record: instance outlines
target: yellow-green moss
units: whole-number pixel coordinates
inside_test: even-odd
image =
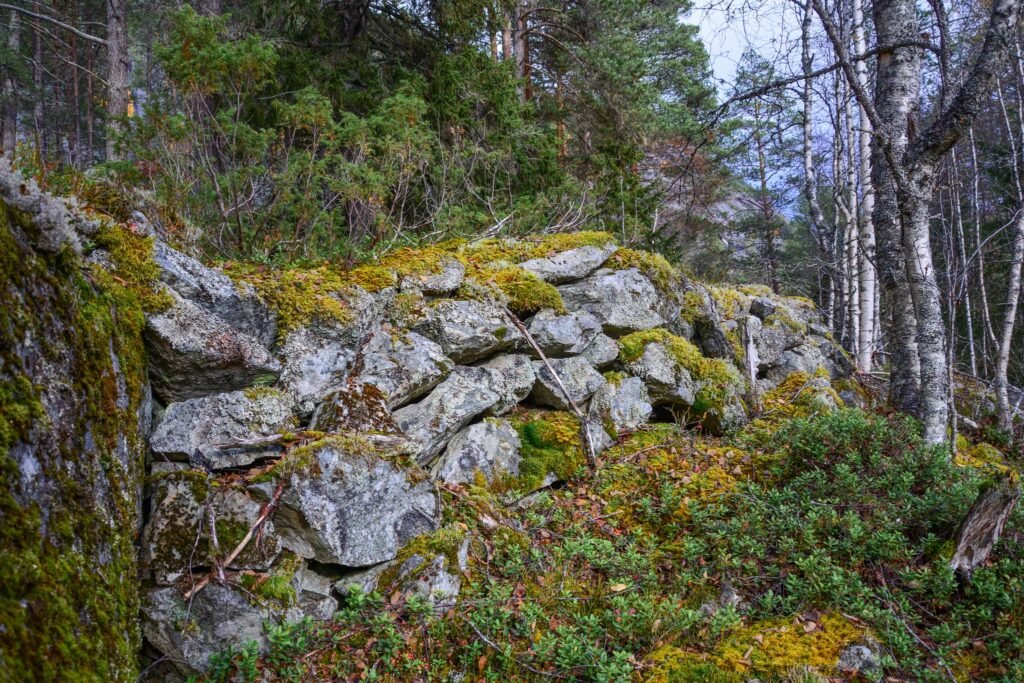
[[[96,238],[96,245],[109,252],[111,261],[114,266],[114,271],[111,275],[97,265],[93,270],[93,275],[98,278],[117,277],[117,283],[128,290],[147,313],[158,312],[167,308],[171,302],[170,296],[158,286],[160,270],[153,257],[153,238],[141,236],[120,225],[114,224],[104,224]]]
[[[443,269],[445,262],[455,257],[445,249],[438,246],[413,249],[408,247],[399,249],[381,258],[378,263],[381,267],[389,269],[400,277],[416,277],[434,275],[440,273]]]
[[[722,317],[727,320],[731,320],[736,318],[747,310],[750,302],[750,296],[739,290],[726,287],[710,287],[709,290],[719,312]]]
[[[414,556],[419,556],[427,563],[438,557],[445,557],[448,571],[458,572],[458,558],[459,550],[465,537],[465,530],[458,525],[449,525],[413,538],[401,549],[392,563],[380,576],[377,585],[379,591],[388,592],[396,587],[403,564]]]
[[[378,265],[362,265],[347,272],[344,277],[347,284],[357,286],[372,294],[397,285],[397,276],[392,270]]]
[[[693,379],[700,384],[692,409],[699,413],[721,409],[731,387],[740,380],[732,365],[722,359],[710,359],[703,356],[694,344],[661,328],[632,333],[619,340],[621,361],[628,363],[640,358],[649,344],[655,343],[663,345],[678,364],[687,370]]]
[[[586,246],[603,246],[616,241],[610,233],[594,231],[579,231],[581,232],[558,233],[541,237],[513,239],[507,238],[491,238],[469,243],[453,243],[454,251],[467,261],[483,265],[502,262],[512,264],[520,263],[531,259],[547,257],[565,251]]]
[[[804,372],[794,372],[787,376],[779,385],[767,392],[762,398],[762,408],[765,415],[777,419],[803,418],[829,411],[834,407],[843,407],[843,401],[829,382],[828,372],[820,368],[814,375]]]
[[[987,443],[981,442],[973,445],[961,434],[957,434],[956,451],[954,462],[957,466],[975,469],[992,474],[999,474],[1011,471],[1011,467],[1007,464],[1004,456],[997,448]]]
[[[238,264],[225,264],[224,269],[234,279],[252,284],[268,305],[277,313],[279,330],[282,336],[288,332],[318,320],[345,324],[351,321],[353,314],[346,298],[351,292],[351,284],[346,278],[344,272],[328,265],[311,268],[272,269]]]
[[[794,618],[781,618],[762,621],[740,628],[729,635],[715,648],[713,659],[720,668],[741,673],[782,674],[796,667],[809,667],[823,674],[833,673],[842,650],[865,637],[865,631],[840,615],[822,614],[816,622],[800,621]]]
[[[569,479],[583,463],[584,457],[579,420],[571,413],[560,411],[532,411],[514,418],[510,421],[518,433],[521,441],[519,473],[519,484],[524,489],[531,489],[540,485],[548,474],[554,474],[561,479]]]
[[[531,273],[515,266],[494,271],[484,271],[478,278],[482,281],[496,286],[507,298],[509,309],[518,315],[531,315],[543,309],[552,309],[559,313],[565,313],[565,307],[560,294],[554,286],[541,280]]]
[[[604,267],[620,270],[635,268],[644,274],[661,292],[674,293],[680,281],[679,272],[660,254],[626,248],[620,248],[605,262]]]
[[[685,651],[673,646],[663,646],[654,651],[646,660],[650,668],[641,679],[647,683],[740,683],[745,679],[742,675],[720,669],[704,655]]]
[[[688,323],[693,324],[698,321],[704,313],[704,300],[697,291],[689,290],[683,296],[682,304],[680,312],[680,316],[682,320]]]

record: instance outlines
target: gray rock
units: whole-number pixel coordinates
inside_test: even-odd
[[[223,469],[248,465],[260,458],[278,454],[281,447],[267,444],[238,444],[271,436],[295,428],[292,399],[286,393],[272,389],[251,389],[207,396],[170,404],[163,413],[150,438],[150,446],[155,456],[171,460],[185,460],[207,469]]]
[[[618,343],[610,337],[602,333],[597,336],[582,352],[579,356],[585,359],[595,368],[600,369],[606,368],[618,359],[620,349]]]
[[[794,372],[801,372],[814,375],[818,369],[823,369],[832,377],[835,366],[830,359],[826,357],[819,346],[812,344],[800,344],[794,348],[784,351],[774,363],[763,373],[769,388],[778,385]]]
[[[573,357],[561,359],[551,359],[550,363],[569,396],[567,397],[547,366],[543,361],[534,361],[534,368],[537,378],[530,396],[531,400],[538,404],[564,410],[571,410],[570,400],[580,407],[606,382],[603,376],[593,368],[585,358]]]
[[[152,496],[150,520],[144,530],[142,546],[142,562],[157,585],[173,585],[199,568],[212,566],[213,556],[225,557],[235,548],[259,517],[261,505],[244,490],[228,487],[213,486],[213,482],[198,471],[165,474],[156,480]],[[235,570],[267,570],[281,551],[281,546],[272,520],[267,520],[262,527],[261,537],[250,542],[228,568]],[[214,519],[220,553],[216,552],[210,533],[209,519]]]
[[[520,452],[520,438],[507,421],[498,419],[489,419],[463,429],[451,439],[443,455],[436,461],[431,469],[432,474],[440,480],[451,483],[462,483],[473,482],[478,471],[489,481],[498,475],[506,473],[517,476],[519,472]]]
[[[653,410],[649,398],[646,386],[643,380],[637,377],[627,377],[617,381],[607,382],[595,392],[590,402],[589,417],[593,422],[603,425],[605,430],[616,436],[622,432],[634,430],[647,422]]]
[[[415,332],[408,332],[402,335],[395,335],[383,330],[374,334],[363,351],[362,363],[356,376],[359,381],[376,385],[387,398],[388,405],[392,408],[397,408],[425,395],[449,374],[454,364],[444,353],[440,345]]]
[[[443,300],[431,306],[427,312],[426,319],[416,325],[414,330],[439,344],[447,356],[457,363],[469,363],[513,347],[522,339],[522,335],[496,305],[474,300]]]
[[[446,258],[442,261],[440,270],[436,273],[404,276],[401,281],[400,288],[404,291],[418,291],[426,295],[437,296],[450,294],[456,291],[464,281],[465,267],[461,262],[454,258]]]
[[[541,311],[530,320],[527,328],[536,343],[549,358],[558,358],[582,353],[602,332],[601,322],[591,313],[583,311],[561,315],[549,309]]]
[[[155,393],[166,402],[178,401],[242,388],[275,380],[281,371],[281,366],[260,341],[232,327],[215,315],[170,290],[172,303],[168,310],[147,317],[145,334],[150,364],[150,375]]]
[[[289,473],[274,521],[283,546],[307,559],[351,567],[363,567],[393,559],[404,544],[417,535],[434,530],[438,524],[440,510],[434,489],[424,472],[400,468],[393,454],[358,435],[348,435],[345,439],[328,441],[309,455],[310,463]],[[271,482],[252,487],[268,498],[274,486]]]
[[[456,559],[458,567],[451,567],[449,558],[444,554],[431,557],[413,555],[404,562],[399,570],[399,575],[403,592],[414,595],[419,595],[433,605],[435,612],[440,613],[455,606],[461,589],[461,573],[468,568],[468,556],[469,538],[460,545]]]
[[[547,282],[557,284],[582,279],[601,266],[618,248],[610,242],[602,247],[594,246],[584,246],[556,254],[550,257],[532,259],[520,264],[520,267]]]
[[[276,315],[267,308],[250,284],[237,284],[221,271],[206,266],[197,260],[171,248],[158,240],[154,245],[154,261],[160,269],[160,280],[182,297],[191,301],[217,316],[232,327],[258,340],[267,347],[274,342],[277,330]]]
[[[279,353],[284,359],[279,386],[293,396],[298,412],[306,416],[332,391],[342,386],[348,374],[355,356],[355,351],[349,344],[339,339],[341,332],[336,330],[332,333],[329,328],[319,325],[309,327],[305,326],[292,331],[286,337]]]
[[[162,653],[186,676],[208,670],[210,656],[233,646],[240,647],[251,641],[257,641],[262,652],[266,647],[265,622],[278,623],[295,622],[307,616],[322,620],[329,619],[337,607],[336,601],[329,597],[302,602],[292,607],[253,604],[247,596],[231,588],[211,583],[187,603],[178,588],[156,588],[145,593],[142,602],[142,630],[147,640]]]
[[[471,377],[478,377],[488,388],[499,396],[498,401],[485,412],[489,415],[499,416],[509,411],[528,396],[534,386],[536,378],[533,364],[528,356],[516,354],[501,354],[474,368],[464,368],[459,371]]]
[[[869,643],[867,644],[855,644],[847,647],[840,653],[837,668],[840,672],[849,673],[861,673],[869,676],[880,671],[881,663],[877,648],[877,643]]]
[[[757,350],[761,368],[770,367],[778,363],[785,352],[795,348],[804,342],[805,335],[779,320],[772,320],[761,324],[760,330],[753,338],[754,344]]]
[[[773,299],[766,297],[755,297],[750,301],[749,313],[763,320],[774,314],[779,306]]]
[[[394,418],[399,427],[416,445],[416,461],[422,465],[427,465],[442,451],[447,441],[475,418],[499,403],[502,397],[487,385],[487,372],[479,368],[467,368],[459,367],[424,399],[395,411]]]
[[[383,392],[373,384],[357,382],[353,380],[331,394],[315,411],[309,427],[314,430],[332,433],[346,432],[396,434],[400,431],[394,420]]]
[[[623,364],[627,372],[643,380],[648,390],[650,400],[653,405],[675,404],[689,406],[694,403],[699,386],[686,368],[682,366],[664,345],[653,340],[645,346],[641,356]]]
[[[663,325],[666,321],[658,312],[663,303],[661,296],[652,283],[636,269],[614,271],[602,270],[581,281],[557,287],[569,311],[589,311],[600,321],[606,334],[614,337]]]

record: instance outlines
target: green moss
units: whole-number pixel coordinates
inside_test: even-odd
[[[286,551],[275,564],[270,574],[242,573],[239,577],[239,581],[242,586],[256,602],[261,603],[272,602],[284,607],[291,606],[297,603],[297,593],[293,583],[296,575],[302,564],[302,557]]]
[[[266,398],[282,398],[286,396],[284,392],[275,388],[267,386],[253,386],[243,390],[245,397],[253,401],[257,401]]]
[[[440,247],[435,246],[416,249],[408,248],[401,248],[387,255],[379,260],[379,265],[392,271],[401,278],[408,277],[414,278],[438,274],[442,271],[447,260],[454,258],[452,254]]]
[[[733,289],[725,287],[710,287],[709,290],[721,316],[725,319],[730,320],[735,319],[748,310],[751,296],[739,290],[748,288]]]
[[[605,262],[604,267],[620,270],[635,268],[647,277],[660,291],[675,294],[681,279],[679,273],[661,254],[624,248],[620,248]]]
[[[664,646],[654,651],[647,659],[651,669],[641,679],[648,683],[694,683],[699,681],[703,683],[742,683],[745,679],[742,675],[720,669],[704,655],[687,651],[671,646]]]
[[[843,401],[829,382],[828,374],[822,368],[814,375],[804,372],[794,372],[789,375],[778,385],[762,397],[762,406],[765,416],[776,420],[783,419],[805,418],[838,408],[843,408]]]
[[[776,312],[766,318],[764,324],[768,326],[775,324],[780,324],[788,328],[792,331],[798,334],[805,334],[807,331],[807,326],[803,323],[791,317],[780,307]]]
[[[512,419],[511,423],[518,433],[521,441],[519,475],[518,483],[523,490],[536,489],[550,473],[561,479],[569,479],[584,462],[584,458],[579,421],[571,413],[560,411],[533,411]]]
[[[372,294],[397,285],[397,278],[395,273],[390,269],[377,265],[364,265],[353,269],[346,274],[345,279],[347,284],[357,286]]]
[[[145,393],[145,353],[141,338],[145,311],[158,308],[151,242],[120,227],[104,227],[98,241],[111,252],[114,273],[95,267],[84,270],[81,260],[68,249],[49,255],[26,246],[37,231],[28,216],[0,202],[0,353],[0,543],[0,680],[134,681],[139,641],[136,555],[133,536],[145,452],[135,426]],[[22,459],[31,454],[34,486],[27,488],[14,449]],[[42,365],[66,381],[58,390],[52,378],[34,374]]]
[[[682,320],[691,324],[696,323],[705,313],[705,309],[704,300],[698,292],[691,290],[684,293],[680,314]]]
[[[607,382],[612,385],[618,387],[629,375],[620,371],[607,371],[603,373],[603,375]]]

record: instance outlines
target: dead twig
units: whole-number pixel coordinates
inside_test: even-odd
[[[505,307],[504,311],[506,315],[515,326],[524,336],[530,346],[538,355],[544,364],[580,422],[581,432],[584,438],[584,443],[588,465],[592,472],[597,470],[597,459],[588,419],[574,400],[562,382],[558,374],[547,357],[541,349],[524,324],[511,310]]]
[[[273,514],[276,509],[284,489],[284,479],[280,479],[271,498],[263,507],[257,519],[240,542],[231,552],[228,556],[222,559],[217,558],[213,561],[223,577],[222,568],[231,564],[244,550],[269,517]],[[186,600],[190,599],[207,586],[216,573],[210,572],[198,581],[184,596]]]

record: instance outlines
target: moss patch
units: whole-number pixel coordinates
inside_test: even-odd
[[[841,650],[865,637],[864,630],[839,615],[822,614],[814,620],[805,618],[780,618],[761,621],[734,631],[717,647],[713,655],[715,663],[722,669],[745,673],[783,674],[796,667],[809,667],[823,674],[834,672]]]
[[[672,294],[676,292],[681,279],[676,269],[660,254],[625,248],[620,248],[605,262],[604,267],[620,270],[635,268],[648,278],[661,292]]]
[[[554,474],[561,479],[569,479],[584,462],[584,450],[582,445],[579,421],[570,413],[562,411],[530,411],[512,418],[510,422],[517,431],[521,441],[519,475],[518,485],[525,491],[539,487],[549,474]]]

